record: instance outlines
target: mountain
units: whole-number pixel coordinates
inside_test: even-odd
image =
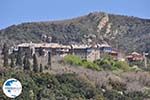
[[[65,44],[72,43],[82,43],[86,44],[93,43],[104,43],[106,42],[115,47],[126,52],[137,51],[141,52],[150,50],[150,40],[149,42],[150,36],[150,20],[148,19],[144,19],[133,17],[117,15],[109,14],[102,12],[95,12],[87,15],[71,19],[59,21],[36,22],[24,23],[17,25],[13,25],[5,29],[0,30],[0,45],[1,47],[4,42],[6,42],[10,45],[15,45],[19,43],[26,42],[43,42],[41,38],[44,34],[45,35],[52,37],[52,42],[56,42]]]

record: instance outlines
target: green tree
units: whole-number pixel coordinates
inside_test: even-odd
[[[22,60],[21,50],[19,48],[19,50],[16,57],[16,65],[22,66],[23,61]]]
[[[31,71],[30,70],[30,64],[31,66],[29,59],[29,58],[26,53],[23,61],[24,66],[23,64],[24,71],[25,70]]]
[[[6,43],[4,43],[2,53],[4,56],[3,61],[4,59],[3,66],[6,67],[8,66],[8,64],[9,52],[8,54],[9,50],[9,49]]]
[[[13,69],[15,66],[15,57],[12,53],[11,57],[11,61],[10,65]]]
[[[40,64],[40,70],[38,71],[43,72],[43,66],[44,65]]]
[[[33,70],[34,72],[38,72],[38,64],[36,54],[34,54],[33,57]]]
[[[39,56],[42,56],[43,54],[43,49],[44,48],[40,47],[38,53],[39,51]]]
[[[51,66],[51,52],[48,52],[48,61],[47,65],[50,66]]]

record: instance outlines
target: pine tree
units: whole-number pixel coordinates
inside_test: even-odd
[[[4,56],[3,60],[4,60],[3,66],[6,67],[8,66],[8,59],[9,53],[8,55],[9,49],[6,43],[4,43],[2,53]]]
[[[33,70],[35,73],[38,72],[38,64],[36,55],[34,53],[33,58]]]
[[[43,66],[44,65],[40,64],[40,72],[43,72]]]
[[[30,71],[30,64],[31,66],[29,59],[29,58],[26,53],[23,61],[24,67],[23,65],[24,70],[26,70]]]

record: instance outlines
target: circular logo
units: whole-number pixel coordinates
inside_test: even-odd
[[[9,80],[5,81],[2,88],[5,95],[10,98],[15,98],[21,94],[22,90],[22,86],[20,82],[21,81],[16,80],[18,79],[10,78],[12,79],[7,79]]]

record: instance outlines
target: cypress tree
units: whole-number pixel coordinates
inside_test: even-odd
[[[15,58],[13,54],[11,56],[11,61],[10,65],[13,69],[15,66],[15,62],[14,64]]]
[[[42,56],[43,55],[43,51],[42,47],[40,47],[38,53],[39,51],[39,56]]]
[[[51,52],[48,52],[48,61],[47,65],[51,66]]]
[[[33,70],[35,73],[38,72],[38,64],[36,55],[34,53],[33,58]]]
[[[30,64],[31,66],[29,59],[29,58],[26,53],[23,61],[24,66],[23,64],[24,71],[25,70],[31,71],[30,70]]]
[[[6,67],[8,66],[8,59],[9,53],[8,55],[9,49],[6,43],[4,43],[2,53],[4,56],[3,61],[4,59],[3,66]]]
[[[16,65],[21,66],[22,66],[23,61],[22,60],[21,51],[20,48],[17,54],[16,61]]]
[[[43,72],[43,66],[44,65],[40,64],[40,72]]]

